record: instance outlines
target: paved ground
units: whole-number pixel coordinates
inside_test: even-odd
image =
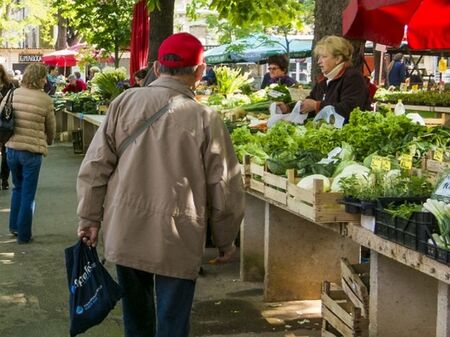
[[[51,147],[49,157],[45,158],[41,173],[37,198],[37,206],[33,228],[34,243],[27,245],[17,245],[8,232],[8,221],[10,198],[10,191],[0,191],[0,337],[57,337],[68,336],[68,295],[65,272],[63,249],[75,243],[76,215],[75,177],[82,157],[74,154],[70,146],[62,144]],[[239,263],[237,259],[228,265],[216,266],[205,264],[205,274],[198,279],[197,291],[193,311],[191,337],[213,337],[226,336],[245,337],[249,336],[270,337],[318,336],[319,319],[305,319],[301,314],[309,310],[309,306],[314,306],[317,311],[317,303],[294,303],[288,316],[283,310],[284,305],[262,303],[262,284],[239,282]],[[101,325],[92,329],[82,336],[90,337],[114,337],[122,336],[122,324],[120,304]],[[207,249],[205,256],[205,261],[215,256],[215,250]],[[261,314],[271,318],[272,326]],[[108,265],[109,270],[113,270],[113,266]]]

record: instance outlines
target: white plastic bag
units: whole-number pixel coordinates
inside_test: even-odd
[[[338,128],[342,128],[345,120],[345,118],[338,114],[333,106],[329,105],[321,109],[316,116],[315,115],[314,121],[318,121],[322,119],[326,121],[329,124],[332,118],[330,117],[334,117],[334,124],[333,122],[334,127]]]
[[[292,123],[299,124],[304,124],[304,122],[308,116],[308,113],[304,114],[300,113],[301,102],[299,100],[294,107],[291,113],[283,114],[281,110],[275,102],[271,104],[269,109],[270,113],[270,117],[267,123],[269,128],[276,124],[279,120],[285,120]]]

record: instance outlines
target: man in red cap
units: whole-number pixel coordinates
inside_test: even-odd
[[[201,78],[205,68],[203,61],[203,47],[198,39],[187,33],[179,33],[171,36],[162,43],[154,67],[158,78],[147,87],[128,89],[111,103],[106,119],[97,132],[88,150],[80,169],[77,182],[79,227],[78,235],[86,244],[96,246],[100,224],[103,229],[105,258],[116,264],[119,282],[124,290],[123,308],[125,337],[187,337],[189,333],[189,320],[196,280],[201,263],[205,240],[207,223],[211,224],[213,240],[220,251],[216,263],[227,262],[235,251],[234,243],[244,212],[244,195],[239,167],[227,130],[218,114],[195,101],[192,89]]]

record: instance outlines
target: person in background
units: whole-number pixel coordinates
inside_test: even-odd
[[[68,77],[68,82],[69,82],[66,86],[62,91],[64,93],[70,92],[73,93],[77,93],[83,91],[87,89],[86,85],[83,80],[78,80],[74,74],[70,74]]]
[[[19,84],[19,86],[22,80],[22,72],[19,70],[15,70],[14,80],[16,80]]]
[[[91,81],[95,75],[97,73],[101,71],[99,67],[95,66],[91,66],[93,67],[90,67],[89,72],[89,76],[88,81]]]
[[[393,59],[389,65],[387,70],[388,74],[389,87],[390,86],[392,86],[399,87],[401,83],[405,82],[406,76],[406,66],[404,62],[403,61],[403,55],[402,53],[398,53],[394,55]]]
[[[214,241],[220,252],[215,261],[220,264],[229,261],[236,250],[234,242],[244,215],[244,193],[239,166],[228,132],[219,114],[195,101],[193,89],[201,79],[205,66],[203,62],[203,46],[197,38],[188,33],[177,33],[168,37],[159,47],[158,58],[154,65],[158,78],[147,87],[127,89],[111,103],[106,119],[97,132],[80,167],[77,183],[79,227],[77,236],[88,245],[96,246],[100,225],[103,229],[105,259],[117,265],[117,274],[124,296],[122,300],[125,337],[189,337],[189,322],[196,281],[202,260],[207,223],[211,224]],[[146,120],[175,100],[171,108],[120,153],[123,144]]]
[[[55,94],[58,81],[59,72],[56,66],[50,65],[48,69],[47,81],[44,87],[44,92],[45,92],[49,95],[53,95]]]
[[[344,38],[336,36],[326,36],[319,41],[314,50],[314,55],[317,59],[317,62],[322,74],[307,97],[301,104],[300,112],[310,114],[314,116],[319,114],[329,116],[332,114],[337,114],[343,118],[343,123],[348,122],[352,110],[358,107],[364,110],[371,110],[368,85],[366,80],[361,71],[351,67],[351,63],[353,52],[353,46]],[[277,103],[284,114],[290,110],[286,104],[282,103]]]
[[[7,71],[7,72],[10,82],[15,86],[13,87],[18,88],[20,85],[19,81],[14,78],[14,71],[10,70]]]
[[[286,55],[272,55],[267,59],[268,67],[269,72],[264,75],[263,80],[261,85],[261,89],[263,89],[271,84],[280,84],[288,86],[292,86],[296,84],[296,80],[289,76],[288,73],[289,65],[289,61]]]
[[[81,79],[81,73],[79,71],[75,71],[74,74],[77,80],[78,81],[82,82],[87,89],[87,87],[86,82]]]
[[[53,101],[43,90],[47,74],[47,69],[42,63],[31,63],[25,70],[20,88],[14,91],[13,104],[15,123],[14,133],[6,144],[8,164],[11,170],[13,184],[9,222],[9,229],[12,234],[17,235],[17,243],[22,244],[31,242],[32,236],[32,220],[35,207],[35,198],[42,159],[48,152],[47,145],[52,144],[55,133],[55,122]]]
[[[157,77],[155,73],[155,70],[153,66],[153,63],[152,63],[146,68],[148,69],[146,77],[144,79],[143,86],[147,86],[151,83],[157,79]]]
[[[5,144],[0,144],[1,160],[0,172],[1,184],[1,190],[9,190],[9,185],[8,178],[9,180],[10,170],[7,161]],[[0,64],[0,101],[2,101],[9,91],[11,89],[15,87],[12,82],[5,69],[4,66]]]
[[[144,83],[145,79],[146,75],[147,77],[148,69],[146,68],[144,68],[139,70],[134,73],[134,79],[135,83],[134,87],[142,87]]]
[[[202,77],[202,81],[206,81],[207,83],[207,85],[213,85],[217,84],[217,80],[215,72],[212,66],[211,65],[207,65],[205,76]]]

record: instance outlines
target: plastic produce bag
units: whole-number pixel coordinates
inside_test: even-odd
[[[122,291],[119,285],[114,281],[105,268],[100,262],[95,248],[91,248],[79,241],[78,243],[65,249],[65,259],[67,271],[68,284],[70,295],[69,303],[70,307],[70,336],[72,337],[84,332],[90,328],[101,323],[122,297]]]
[[[271,104],[269,109],[270,111],[270,117],[267,123],[269,128],[276,124],[278,121],[283,120],[296,124],[304,124],[304,121],[307,119],[308,115],[307,113],[305,114],[300,113],[300,109],[301,103],[299,100],[294,107],[291,113],[283,114],[280,109],[275,102]]]
[[[316,116],[315,115],[314,121],[317,121],[323,119],[328,123],[331,124],[336,128],[342,128],[344,124],[345,118],[338,114],[333,106],[329,105],[330,106],[326,106],[320,110]]]

